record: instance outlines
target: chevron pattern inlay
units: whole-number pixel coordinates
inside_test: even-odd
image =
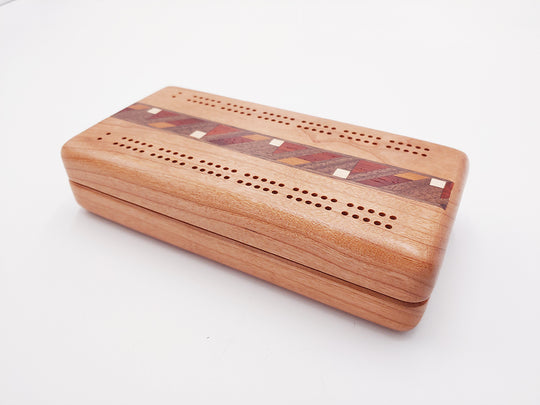
[[[137,103],[117,113],[112,117],[152,128],[162,130],[199,141],[217,145],[256,157],[330,177],[350,182],[361,186],[375,188],[382,191],[438,206],[446,210],[453,186],[453,182],[428,175],[389,165],[322,149],[269,136],[172,111],[161,109],[153,106]]]

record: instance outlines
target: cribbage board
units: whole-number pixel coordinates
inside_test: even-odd
[[[455,149],[407,137],[182,88],[168,87],[127,107],[68,141],[62,149],[62,156],[76,200],[89,211],[139,231],[245,272],[352,314],[396,330],[408,330],[418,323],[430,297],[463,189],[467,168],[467,156]]]

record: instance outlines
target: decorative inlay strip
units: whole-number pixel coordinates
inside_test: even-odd
[[[239,128],[140,103],[137,103],[117,113],[112,117],[156,129],[159,129],[206,143],[217,145],[256,157],[330,177],[339,179],[415,200],[425,202],[446,209],[453,186],[453,182],[428,175],[385,164],[280,139]]]

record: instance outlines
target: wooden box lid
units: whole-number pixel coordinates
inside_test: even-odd
[[[420,140],[182,88],[167,87],[117,113],[73,138],[64,145],[62,154],[70,181],[245,244],[396,299],[411,303],[423,302],[430,297],[462,192],[467,169],[467,156],[458,150]]]

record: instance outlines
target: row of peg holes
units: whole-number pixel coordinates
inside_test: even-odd
[[[345,129],[342,134],[337,135],[341,138],[378,146],[380,141],[384,142],[380,136],[368,135]],[[390,145],[386,145],[386,148],[422,156],[425,157],[429,156],[424,152],[430,152],[429,148],[402,142],[391,139],[388,142],[392,144],[405,145],[411,149],[411,150],[398,146]],[[332,127],[318,123],[310,122],[303,120],[295,127],[302,129],[329,135],[336,135],[333,131],[337,131],[337,127]],[[257,118],[286,125],[290,125],[290,121],[295,121],[296,118],[270,112],[263,111],[262,115],[258,115]],[[248,107],[231,103],[226,103],[226,106],[219,106],[220,109],[244,115],[251,116],[251,112],[255,112],[258,110]],[[221,105],[222,101],[212,98],[193,95],[191,99],[187,99],[187,101],[215,108],[217,103]],[[175,98],[176,94],[171,96]],[[177,93],[182,95],[182,92]]]
[[[178,163],[180,166],[184,166],[188,163],[177,159],[197,160],[194,157],[161,147],[154,152],[150,153],[150,157],[155,157],[174,164]],[[242,184],[246,186],[253,186],[254,189],[261,189],[266,192],[270,191],[275,195],[280,193],[276,190],[272,190],[268,187],[264,187],[258,184],[254,184],[253,181],[258,181],[283,188],[285,184],[264,178],[248,173],[244,173],[244,177],[252,179],[251,181],[246,181],[242,179],[237,179],[237,184]],[[191,169],[219,177],[227,180],[232,177],[228,176],[210,169],[214,168],[233,173],[237,173],[238,169],[231,169],[228,167],[201,159],[198,163],[203,164],[211,167],[209,169],[195,165],[191,166]],[[114,141],[113,145],[137,152],[142,153],[146,151],[140,147],[154,148],[154,145],[139,141],[132,138],[122,137],[121,139],[125,143]],[[333,203],[338,203],[337,199],[333,198],[313,192],[311,193],[307,190],[301,190],[297,187],[293,187],[293,191],[300,192],[305,195],[310,194],[312,197]],[[301,202],[318,208],[322,208],[324,204],[307,199],[288,194],[286,198]],[[383,225],[378,219],[372,222],[376,226]],[[375,210],[370,208],[365,210],[371,214],[376,214]],[[363,221],[367,223],[371,222],[371,219],[367,217],[362,217]],[[357,214],[351,214],[352,219],[358,219],[361,217]],[[349,216],[349,211],[341,211],[342,216]],[[365,211],[364,207],[359,205],[355,207],[360,211]],[[331,205],[327,205],[323,208],[328,211],[332,210]],[[377,213],[381,218],[387,215],[383,212]],[[396,216],[392,215],[388,217],[391,220],[397,220]],[[172,155],[172,158],[158,153],[160,152]],[[392,229],[392,225],[386,224],[385,229]],[[356,204],[348,203],[347,206],[353,208]],[[110,131],[104,135],[111,135]],[[102,140],[102,137],[98,137],[97,140]],[[134,146],[127,144],[132,142]]]

